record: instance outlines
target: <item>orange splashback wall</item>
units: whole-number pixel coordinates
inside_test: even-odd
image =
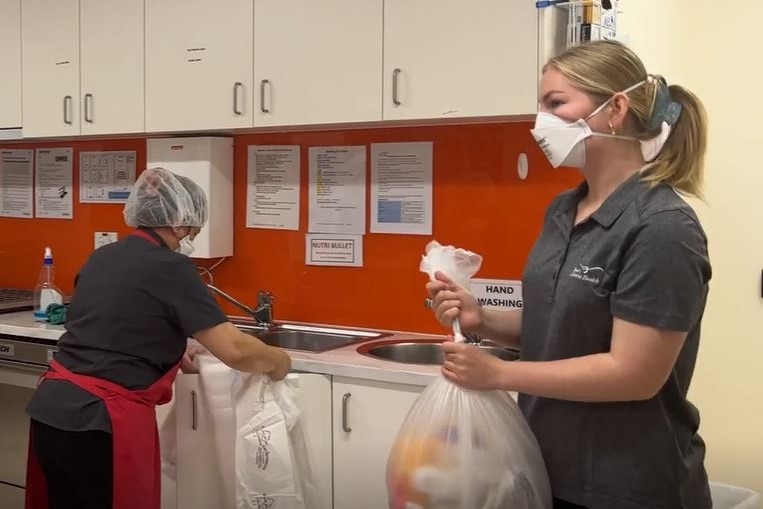
[[[424,305],[426,276],[417,270],[425,244],[432,239],[470,249],[484,256],[484,264],[477,277],[519,279],[529,250],[540,228],[546,207],[555,194],[578,183],[581,177],[574,171],[551,169],[529,133],[530,123],[522,122],[414,127],[394,127],[327,131],[235,134],[234,255],[214,269],[215,284],[247,303],[255,304],[257,289],[270,289],[276,296],[274,308],[277,319],[417,331],[443,332]],[[363,268],[305,266],[305,236],[307,225],[307,152],[309,146],[366,145],[369,158],[371,142],[434,141],[433,236],[377,234],[365,234]],[[121,237],[129,232],[122,220],[122,205],[78,203],[79,152],[98,150],[136,150],[138,170],[146,166],[145,138],[126,139],[2,144],[0,148],[74,147],[74,220],[0,218],[0,287],[33,288],[37,277],[45,245],[53,248],[59,286],[66,292],[72,291],[74,275],[93,249],[95,231],[117,231]],[[300,232],[245,228],[246,204],[247,146],[256,144],[301,145],[302,187]],[[516,172],[518,154],[527,153],[529,160],[529,177],[522,182]],[[370,159],[366,166],[370,183]]]

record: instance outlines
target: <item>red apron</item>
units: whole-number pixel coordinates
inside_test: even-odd
[[[49,370],[40,378],[51,380],[66,380],[103,400],[111,420],[113,447],[113,509],[161,509],[161,476],[159,440],[156,422],[155,405],[170,402],[172,395],[172,386],[180,364],[177,364],[147,389],[132,391],[112,382],[71,372],[53,359]],[[30,437],[30,452],[28,457],[26,509],[47,509],[47,490],[43,474],[32,450],[32,437]]]
[[[170,402],[172,395],[172,388],[180,363],[176,365],[147,389],[131,391],[118,384],[102,379],[73,373],[53,359],[49,370],[41,376],[41,380],[65,380],[103,400],[111,420],[113,447],[113,509],[161,509],[161,477],[159,439],[156,422],[155,405]],[[33,450],[33,436],[30,436],[25,509],[48,509],[47,490],[44,476]],[[139,231],[134,234],[154,243],[159,243],[146,233]]]

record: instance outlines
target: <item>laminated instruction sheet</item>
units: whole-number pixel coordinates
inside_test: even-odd
[[[42,218],[73,219],[73,148],[47,148],[45,149],[36,149],[35,158],[35,217]]]
[[[371,208],[372,212],[370,229],[371,233],[386,233],[432,235],[432,216],[433,142],[411,142],[409,143],[380,143],[371,145]]]
[[[0,151],[0,217],[17,218],[33,218],[33,185],[34,151],[30,149],[8,149]]]

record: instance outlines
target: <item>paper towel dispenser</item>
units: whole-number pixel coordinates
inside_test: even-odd
[[[231,256],[233,252],[233,139],[229,137],[180,137],[176,138],[147,139],[147,167],[162,167],[174,173],[188,177],[200,186],[206,193],[209,205],[209,221],[195,240],[194,258],[214,258]]]

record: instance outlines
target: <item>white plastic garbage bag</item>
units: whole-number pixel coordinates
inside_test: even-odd
[[[714,509],[762,509],[760,497],[756,492],[748,489],[716,482],[710,482],[711,495]]]
[[[291,374],[281,382],[273,382],[266,376],[239,373],[233,389],[236,412],[236,497],[238,509],[314,509],[317,503],[316,489],[311,479],[309,458],[304,433],[300,420],[300,411],[296,402],[296,393],[299,389],[297,376]]]
[[[435,273],[441,271],[455,282],[466,289],[470,290],[470,283],[471,279],[481,266],[482,260],[481,256],[470,251],[452,246],[444,246],[433,240],[426,245],[425,250],[425,254],[420,263],[420,271],[427,273],[431,279],[434,279]]]
[[[506,391],[471,391],[460,388],[442,377],[437,377],[416,400],[403,423],[390,451],[387,466],[388,502],[391,509],[550,509],[552,505],[549,481],[538,444],[516,403]],[[481,266],[481,257],[472,252],[450,246],[442,246],[434,240],[428,244],[419,268],[432,278],[438,270],[468,290],[471,278]],[[454,323],[454,331],[457,341],[460,331]]]
[[[538,445],[519,408],[506,391],[477,392],[462,389],[439,376],[416,400],[399,431],[388,458],[387,477],[389,508],[397,509],[551,509],[551,496],[548,478]]]
[[[175,482],[177,479],[177,467],[176,463],[177,449],[177,434],[176,430],[177,424],[175,405],[174,401],[167,403],[170,407],[166,415],[159,428],[160,451],[161,467],[163,474]]]

